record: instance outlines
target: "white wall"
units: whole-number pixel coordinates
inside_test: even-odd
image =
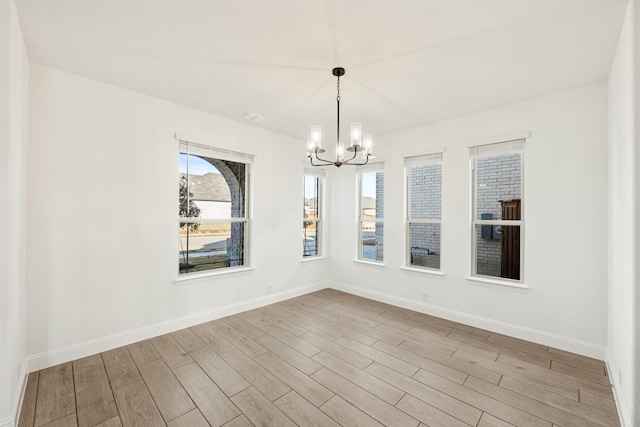
[[[375,154],[385,162],[385,267],[377,267],[353,262],[356,250],[355,195],[354,170],[345,167],[333,172],[334,188],[330,202],[335,220],[332,224],[331,278],[341,287],[361,294],[592,356],[603,357],[607,330],[607,160],[607,85],[601,83],[380,137],[375,142]],[[498,286],[483,285],[468,280],[470,257],[470,210],[468,146],[475,145],[475,141],[530,130],[525,153],[524,232],[524,276],[529,292],[522,292]],[[430,147],[446,147],[443,158],[442,259],[443,277],[401,270],[404,249],[403,198],[403,154]],[[423,292],[428,294],[429,304],[421,303]]]
[[[609,97],[608,102],[608,138],[609,142],[608,165],[609,210],[608,233],[608,261],[609,265],[608,282],[608,335],[607,358],[620,413],[628,426],[640,424],[638,405],[638,352],[638,293],[636,289],[638,278],[638,248],[640,236],[637,219],[640,212],[638,208],[640,188],[637,184],[638,172],[638,127],[640,110],[637,106],[640,89],[639,78],[637,74],[639,57],[636,46],[640,27],[637,22],[640,17],[638,1],[630,1],[608,82]]]
[[[269,284],[276,294],[323,282],[328,278],[327,260],[302,263],[301,214],[304,143],[287,137],[32,63],[30,79],[30,135],[28,187],[27,277],[28,327],[27,351],[33,369],[112,345],[134,340],[184,323],[170,323],[201,313],[206,313],[265,296]],[[178,259],[177,210],[178,146],[174,132],[201,137],[238,150],[255,153],[253,200],[252,264],[256,270],[181,286],[174,285]]]
[[[24,378],[25,338],[24,252],[26,167],[27,111],[29,62],[13,0],[0,0],[0,7],[0,426],[13,426]]]

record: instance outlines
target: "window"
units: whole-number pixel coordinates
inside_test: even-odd
[[[179,164],[179,237],[180,244],[178,264],[180,275],[229,268],[248,266],[249,207],[248,202],[249,176],[252,156],[193,143],[180,141]]]
[[[472,245],[472,276],[485,276],[522,282],[523,226],[523,173],[524,139],[471,147],[470,152],[473,182]]]
[[[312,257],[322,255],[323,245],[322,233],[323,229],[322,217],[323,203],[324,170],[317,170],[305,169],[303,181],[303,257]]]
[[[434,153],[432,154],[405,158],[405,167],[407,191],[406,222],[406,265],[410,267],[416,267],[428,269],[441,270],[441,251],[440,247],[441,237],[441,199],[442,177],[442,153]]]
[[[383,261],[384,238],[383,234],[384,228],[384,173],[382,164],[373,164],[358,168],[359,204],[358,237],[358,259],[379,262]]]

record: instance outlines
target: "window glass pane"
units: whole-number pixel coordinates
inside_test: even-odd
[[[304,218],[319,218],[319,206],[320,208],[319,192],[320,178],[313,176],[304,176]]]
[[[180,217],[223,218],[243,218],[245,214],[245,174],[246,164],[180,153]]]
[[[320,243],[319,238],[321,225],[319,221],[303,221],[303,257],[312,256],[316,256],[320,255]]]
[[[410,219],[433,220],[441,219],[441,196],[442,174],[442,163],[433,163],[411,167],[410,170],[409,184],[410,196],[410,207],[409,211]]]
[[[246,242],[248,232],[247,213],[248,164],[212,157],[207,154],[216,150],[181,142],[179,158],[179,234],[180,240],[179,263],[179,273],[184,274],[229,267],[242,266],[246,264]],[[241,222],[233,222],[231,218],[240,218]]]
[[[384,219],[384,172],[363,172],[361,175],[361,217],[363,220],[378,219]]]
[[[316,256],[321,255],[321,225],[319,220],[321,213],[322,196],[321,191],[322,178],[310,175],[303,175],[303,257]]]
[[[216,222],[214,223],[181,223],[179,231],[180,237],[179,268],[180,274],[191,273],[227,267],[240,266],[244,265],[245,222]]]
[[[502,216],[502,209],[501,202],[509,200],[521,199],[522,153],[518,152],[485,157],[480,157],[476,159],[476,198],[476,219],[493,220],[507,219]]]
[[[503,278],[518,280],[520,279],[520,226],[476,225],[475,233],[476,243],[476,274],[480,275]]]
[[[410,265],[436,269],[440,269],[440,243],[441,239],[440,224],[410,224]]]
[[[361,242],[360,241],[361,253],[361,259],[377,261],[383,261],[383,229],[384,231],[383,223],[371,221],[362,221]]]

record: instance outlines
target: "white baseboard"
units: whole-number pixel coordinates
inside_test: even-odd
[[[26,362],[22,362],[20,369],[20,373],[18,379],[18,383],[14,394],[13,403],[11,407],[12,413],[13,415],[8,416],[4,418],[0,419],[0,427],[16,427],[18,422],[21,406],[26,388],[27,381]]]
[[[19,383],[18,383],[14,399],[13,411],[15,419],[14,420],[15,425],[17,425],[19,418],[21,407],[26,389],[27,383],[27,365],[25,360],[21,365],[19,377]]]
[[[31,356],[27,358],[26,371],[31,372],[74,360],[168,333],[220,318],[257,308],[323,289],[330,285],[327,281],[301,287],[286,291],[272,294],[194,314],[144,327],[115,334]],[[4,427],[1,423],[0,427]]]
[[[461,323],[548,346],[602,360],[605,358],[605,347],[600,345],[512,324],[441,307],[388,294],[338,282],[331,281],[331,288],[385,303]]]
[[[614,398],[615,401],[621,427],[631,427],[631,424],[625,422],[625,414],[626,414],[624,405],[620,395],[620,385],[617,380],[617,375],[615,375],[615,371],[611,364],[609,354],[607,350],[605,357],[605,361],[608,373],[610,378],[612,382],[612,386]]]

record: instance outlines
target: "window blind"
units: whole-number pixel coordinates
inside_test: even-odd
[[[469,147],[469,153],[471,158],[489,156],[509,152],[513,152],[524,151],[525,145],[525,139],[517,139],[515,140],[507,141],[496,143],[475,146]]]
[[[404,162],[405,166],[407,167],[425,165],[425,164],[441,162],[443,158],[443,152],[439,152],[437,153],[433,153],[424,155],[405,157]]]
[[[304,171],[304,175],[309,176],[323,177],[327,174],[326,173],[325,169],[321,168],[306,168],[305,166]]]
[[[192,142],[180,140],[179,142],[180,146],[180,152],[182,153],[194,155],[201,157],[212,158],[236,162],[238,163],[253,164],[254,160],[254,156],[250,154],[235,151],[228,149],[210,146]]]

